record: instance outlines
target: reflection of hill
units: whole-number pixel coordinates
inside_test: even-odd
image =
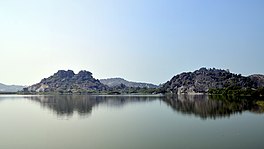
[[[57,96],[30,96],[25,98],[38,102],[44,107],[53,110],[57,115],[62,116],[68,116],[72,115],[76,111],[80,115],[87,115],[91,113],[94,106],[105,105],[115,107],[121,107],[128,103],[137,102],[147,102],[155,100],[161,100],[170,106],[174,110],[183,114],[194,115],[203,119],[214,119],[224,117],[229,117],[233,114],[240,113],[247,110],[256,113],[262,113],[263,109],[256,104],[256,100],[236,99],[232,99],[220,97],[212,97],[204,95],[180,95],[172,97],[164,97],[142,96],[98,96],[76,95],[61,95]]]
[[[171,97],[167,97],[162,100],[165,102],[175,110],[184,114],[192,114],[196,116],[200,117],[203,119],[214,119],[222,117],[228,117],[233,114],[240,113],[247,110],[254,112],[259,112],[260,108],[256,105],[254,100],[238,99],[223,99],[223,97],[221,97],[221,99],[215,97],[211,97],[204,95],[178,95],[180,96]]]
[[[77,111],[79,115],[84,115],[89,114],[92,112],[92,108],[100,104],[105,104],[108,106],[120,107],[127,103],[134,102],[141,102],[148,101],[156,99],[156,97],[150,97],[130,96],[96,96],[76,95],[68,95],[62,96],[64,95],[61,95],[57,96],[36,96],[26,97],[26,98],[40,103],[42,107],[46,107],[53,110],[56,114],[60,116],[64,115],[68,116],[72,115],[75,111]]]

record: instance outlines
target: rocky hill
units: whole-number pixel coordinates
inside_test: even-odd
[[[207,93],[209,89],[218,89],[235,87],[246,88],[255,88],[262,87],[264,86],[263,81],[263,76],[259,75],[254,75],[247,77],[243,76],[239,74],[230,73],[228,70],[202,68],[193,72],[186,72],[179,74],[175,76],[169,81],[164,84],[160,89],[160,92],[173,93],[179,94],[184,93]]]
[[[0,92],[15,92],[23,90],[23,88],[26,86],[12,85],[7,85],[0,83]]]
[[[158,86],[151,84],[145,83],[131,82],[121,78],[115,78],[98,80],[93,77],[91,72],[87,71],[80,71],[77,75],[71,70],[66,71],[64,70],[60,70],[53,75],[47,78],[42,79],[39,83],[35,84],[24,89],[24,92],[48,92],[71,93],[93,93],[116,94],[144,94],[167,93],[175,93],[173,94],[190,93],[188,94],[194,93],[231,94],[243,94],[249,95],[253,94],[264,95],[264,75],[259,75],[243,76],[239,74],[230,73],[229,70],[202,68],[193,72],[186,72],[179,74],[175,76],[169,81],[158,87]],[[0,93],[1,91],[1,83],[0,85]]]
[[[110,78],[108,79],[100,79],[100,82],[110,87],[114,87],[119,86],[122,84],[128,87],[132,87],[137,88],[137,87],[142,88],[156,88],[159,86],[152,84],[148,83],[134,82],[128,81],[122,78]]]
[[[250,75],[249,78],[254,82],[254,86],[261,87],[263,87],[264,85],[264,75],[258,74],[253,74],[255,75]]]
[[[93,77],[91,72],[87,71],[81,71],[77,74],[76,74],[71,70],[66,71],[64,70],[59,70],[58,72],[51,76],[47,78],[42,79],[41,82],[34,85],[28,87],[24,89],[25,91],[34,92],[66,92],[71,93],[86,92],[90,92],[106,90],[108,88],[98,80],[94,78]]]

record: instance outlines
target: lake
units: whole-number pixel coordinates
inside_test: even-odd
[[[205,149],[224,149],[222,148],[242,149],[263,148],[264,128],[264,108],[259,106],[253,101],[239,99],[232,101],[204,95],[195,96],[185,95],[170,97],[148,96],[99,96],[77,95],[37,96],[7,95],[0,95],[0,148],[3,149],[106,149],[173,149],[177,148],[182,149],[194,149],[198,148]]]

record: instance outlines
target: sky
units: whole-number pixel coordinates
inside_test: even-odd
[[[122,77],[128,80],[148,82],[158,84],[166,82],[176,74],[187,71],[193,71],[202,67],[228,69],[232,72],[244,75],[259,73],[264,74],[264,0],[258,0],[22,0],[0,0],[0,82],[7,84],[30,85],[38,82],[43,78],[48,77],[59,70],[72,70],[76,73],[81,70],[87,70],[93,73],[94,77],[98,79],[116,77]]]

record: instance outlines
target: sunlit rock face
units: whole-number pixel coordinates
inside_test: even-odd
[[[107,89],[107,87],[98,80],[94,78],[93,77],[91,72],[83,70],[76,74],[71,70],[66,70],[68,71],[63,70],[59,70],[58,72],[51,76],[47,78],[42,79],[41,82],[31,86],[25,89],[31,92],[59,92],[64,91],[73,93],[76,92],[80,92],[90,90],[94,90],[99,91]]]
[[[258,87],[263,87],[264,85],[264,75],[259,74],[256,74],[248,76],[251,78],[254,83],[255,86]]]
[[[226,88],[230,87],[235,86],[243,88],[255,88],[259,87],[264,86],[264,84],[260,83],[259,79],[252,80],[253,77],[246,77],[239,74],[230,73],[229,70],[213,69],[202,68],[193,72],[186,72],[179,74],[175,76],[169,81],[164,84],[161,88],[164,92],[177,93],[177,94],[186,93],[207,93],[210,88],[218,89],[221,88]]]

